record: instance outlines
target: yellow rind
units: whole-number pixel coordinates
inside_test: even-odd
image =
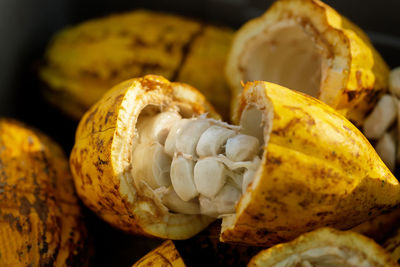
[[[265,146],[261,164],[252,183],[237,205],[235,216],[223,218],[221,241],[266,246],[292,239],[304,233],[326,225],[342,229],[349,229],[392,208],[400,203],[400,185],[384,164],[366,139],[355,126],[329,106],[313,98],[274,84],[265,82],[253,82],[245,86],[235,119],[238,123],[247,106],[257,106],[263,113],[266,127],[264,133]],[[84,203],[108,222],[124,231],[169,239],[185,239],[191,237],[210,223],[212,219],[198,215],[172,214],[161,208],[153,194],[144,186],[134,185],[130,172],[130,157],[135,141],[135,126],[137,118],[144,107],[150,104],[160,109],[180,106],[181,111],[192,110],[186,114],[201,114],[207,112],[215,116],[211,107],[200,94],[188,85],[169,82],[162,77],[149,75],[141,78],[126,81],[115,87],[85,114],[78,127],[75,146],[71,154],[70,162],[78,192]]]
[[[186,266],[183,261],[173,242],[171,240],[167,240],[158,247],[152,251],[147,254],[132,266],[133,267],[157,266],[163,266],[182,267]]]
[[[0,257],[0,266],[86,266],[88,262],[88,254],[89,250],[86,230],[82,220],[81,211],[74,190],[73,181],[68,167],[68,163],[60,147],[43,134],[16,121],[9,119],[0,119]]]
[[[97,102],[108,89],[124,80],[149,74],[155,74],[162,75],[168,79],[192,84],[201,90],[223,116],[228,117],[229,111],[229,103],[225,100],[230,98],[230,91],[224,79],[223,70],[233,33],[231,29],[213,26],[179,16],[144,10],[138,10],[126,13],[88,21],[73,27],[68,28],[55,35],[46,52],[44,63],[40,70],[39,75],[45,84],[43,92],[49,101],[74,118],[79,119],[88,110],[90,106]]]
[[[238,108],[237,97],[242,90],[240,82],[244,79],[240,64],[241,53],[246,50],[247,43],[251,42],[253,38],[281,20],[292,20],[301,27],[310,26],[320,40],[328,49],[328,57],[332,62],[325,79],[321,83],[319,99],[340,112],[357,125],[362,125],[366,114],[373,108],[380,95],[388,89],[388,67],[382,58],[372,45],[365,33],[358,27],[342,16],[332,8],[318,0],[278,0],[261,16],[250,21],[240,28],[235,35],[226,65],[226,76],[232,91],[232,111]]]
[[[133,233],[169,239],[186,239],[196,234],[206,227],[213,219],[208,216],[175,214],[168,213],[157,204],[152,193],[144,187],[137,189],[132,181],[130,159],[135,134],[134,129],[139,114],[146,105],[154,105],[161,109],[170,106],[181,105],[181,113],[185,108],[194,114],[200,114],[208,112],[211,117],[220,118],[201,94],[190,86],[178,83],[172,83],[159,76],[147,75],[147,76],[126,81],[114,87],[96,104],[86,113],[80,122],[76,134],[76,141],[70,157],[70,164],[78,194],[85,204],[107,222],[122,230]]]
[[[358,253],[359,257],[368,261],[373,266],[400,266],[391,259],[389,254],[381,247],[372,240],[359,234],[352,232],[343,232],[328,228],[322,228],[315,231],[307,233],[288,243],[280,244],[265,250],[256,255],[249,263],[247,267],[266,266],[274,266],[292,255],[306,251],[313,248],[334,247],[345,249],[347,251],[351,251],[353,254]]]
[[[220,240],[227,242],[234,242],[258,245],[271,245],[292,239],[301,234],[323,226],[330,226],[341,229],[349,229],[395,206],[400,203],[400,186],[398,182],[379,157],[371,145],[356,127],[330,107],[318,100],[272,83],[262,82],[249,83],[245,86],[235,120],[238,121],[247,105],[255,105],[264,110],[266,124],[270,126],[265,132],[266,142],[261,164],[252,183],[240,200],[236,208],[236,216],[224,223]],[[266,117],[273,117],[269,122]]]

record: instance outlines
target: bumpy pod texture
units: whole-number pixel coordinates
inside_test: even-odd
[[[227,78],[233,94],[233,109],[237,108],[237,96],[242,90],[241,81],[262,80],[277,83],[289,88],[311,94],[340,112],[357,125],[362,125],[366,113],[372,109],[379,97],[388,87],[388,68],[363,31],[329,6],[318,0],[278,0],[261,16],[248,22],[236,33],[227,62],[226,70]]]
[[[88,248],[86,230],[81,219],[80,208],[74,190],[73,181],[69,170],[68,163],[61,149],[52,141],[42,134],[16,121],[7,119],[0,119],[0,261],[0,266],[83,266],[87,264],[87,256]]]
[[[230,98],[230,90],[225,82],[223,70],[232,37],[233,31],[227,28],[217,27],[182,17],[149,11],[139,10],[128,13],[92,20],[64,30],[56,35],[47,50],[44,64],[40,71],[40,77],[46,84],[44,93],[48,100],[76,119],[80,119],[90,106],[97,102],[108,89],[124,80],[149,74],[157,74],[162,75],[173,81],[185,82],[197,87],[214,105],[220,113],[228,118],[229,110],[229,103],[225,100]]]

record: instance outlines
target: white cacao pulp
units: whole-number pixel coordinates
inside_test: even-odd
[[[244,81],[262,80],[275,83],[305,93],[314,97],[319,97],[320,91],[321,81],[325,81],[326,71],[331,63],[326,59],[328,52],[324,44],[313,31],[312,28],[307,26],[303,27],[299,25],[300,23],[294,20],[284,20],[268,27],[264,31],[247,41],[246,48],[242,52],[239,62],[243,76],[240,78]]]
[[[315,266],[328,267],[338,266],[357,267],[355,266],[364,267],[369,267],[373,266],[363,255],[354,251],[350,251],[349,249],[331,246],[324,247],[317,247],[308,249],[298,253],[292,255],[275,264],[274,266],[279,267],[299,266],[304,267],[311,267]]]
[[[241,131],[239,127],[203,117],[184,119],[176,112],[168,111],[150,115],[146,114],[140,115],[137,124],[137,130],[138,138],[133,150],[132,159],[132,172],[136,186],[143,183],[150,187],[170,211],[188,214],[201,214],[216,217],[235,213],[235,205],[250,184],[259,165],[261,148],[258,133],[253,136]]]

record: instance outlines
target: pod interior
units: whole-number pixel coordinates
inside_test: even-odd
[[[265,108],[260,108],[255,104],[248,104],[242,113],[240,125],[236,126],[209,118],[205,114],[197,115],[189,109],[179,105],[171,106],[146,105],[141,111],[136,123],[136,134],[132,144],[131,169],[132,181],[137,189],[146,188],[153,192],[157,202],[171,214],[203,215],[218,218],[234,215],[236,205],[255,177],[264,153],[265,136],[266,128],[271,128],[266,123]]]
[[[354,267],[359,266],[368,267],[377,266],[371,263],[362,252],[343,246],[342,247],[336,246],[328,246],[310,248],[306,250],[300,252],[289,256],[281,261],[277,262],[274,266],[278,267],[303,266],[328,267],[339,266]]]
[[[307,24],[303,25],[294,20],[288,20],[278,22],[267,28],[247,41],[239,61],[239,66],[245,81],[262,80],[278,84],[305,93],[314,97],[319,97],[320,92],[321,82],[325,79],[328,61],[327,56],[328,51],[325,44],[320,39],[313,28]]]

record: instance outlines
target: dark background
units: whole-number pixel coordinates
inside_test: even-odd
[[[90,18],[134,9],[138,7],[166,11],[193,17],[206,21],[238,28],[246,21],[263,13],[273,1],[267,0],[188,0],[141,0],[137,1],[119,0],[110,1],[102,0],[90,0],[86,1],[70,0],[39,0],[35,1],[19,0],[0,0],[0,117],[8,116],[16,118],[26,122],[40,129],[58,141],[69,155],[73,141],[76,122],[66,118],[57,110],[47,104],[40,96],[38,83],[35,72],[47,43],[53,34],[58,30],[68,25],[72,25]],[[391,67],[400,66],[400,0],[386,0],[382,1],[370,0],[344,0],[336,1],[325,1],[365,30],[378,50]],[[92,232],[96,250],[93,266],[129,266],[139,257],[143,255],[152,247],[161,241],[129,236],[111,228],[99,220],[90,212],[86,210],[88,227]],[[204,262],[212,266],[212,259],[203,258],[198,261],[199,265]]]

